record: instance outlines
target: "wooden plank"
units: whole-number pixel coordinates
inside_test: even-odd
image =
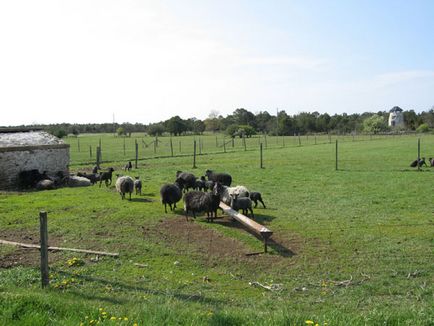
[[[81,249],[70,248],[56,247],[49,246],[48,249],[49,250],[69,251],[93,254],[110,256],[117,257],[119,256],[119,253],[114,253],[97,251]],[[0,244],[2,244],[18,246],[25,248],[29,248],[40,249],[40,245],[30,244],[20,243],[11,241],[3,240],[0,239]]]
[[[220,202],[220,208],[227,214],[246,226],[253,231],[261,235],[265,238],[269,238],[273,233],[273,232],[264,226],[251,219],[240,213],[234,210],[223,202]]]

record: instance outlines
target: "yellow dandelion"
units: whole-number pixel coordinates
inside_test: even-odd
[[[124,321],[128,321],[129,320],[128,317],[124,317]]]
[[[133,326],[138,326],[138,323],[134,323]]]
[[[309,325],[315,324],[314,323],[314,322],[310,320],[306,320],[305,323]]]
[[[114,316],[113,316],[109,319],[111,320],[115,320],[118,319]]]

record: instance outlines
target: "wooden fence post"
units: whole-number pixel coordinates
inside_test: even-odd
[[[90,158],[92,158],[92,147],[90,144],[89,147]]]
[[[102,148],[101,143],[101,137],[99,140],[99,144],[100,150]]]
[[[217,136],[215,137],[216,143],[216,148],[218,148],[218,140]]]
[[[78,152],[80,152],[80,141],[78,137],[77,138]]]
[[[125,135],[123,138],[123,147],[124,157],[126,154],[126,144]]]
[[[194,140],[194,148],[193,163],[193,168],[197,168],[196,165],[196,140]]]
[[[40,221],[40,249],[41,259],[40,266],[41,274],[42,288],[48,287],[49,283],[49,278],[48,255],[48,235],[47,218],[47,214],[45,211],[41,211],[39,215]]]
[[[419,165],[420,157],[420,138],[418,138],[418,143],[417,148],[418,152],[417,157],[417,163],[418,171],[420,171],[420,163]]]
[[[248,150],[246,148],[246,140],[245,136],[243,136],[243,139],[244,151]]]
[[[224,153],[226,153],[226,143],[224,138],[223,141]]]
[[[263,145],[264,144],[260,143],[260,167],[262,170],[263,166]]]
[[[301,146],[301,142],[300,133],[298,133],[298,145]]]
[[[96,152],[96,164],[98,168],[100,167],[101,159],[101,149],[98,145],[97,147]]]
[[[234,143],[234,137],[232,137],[232,147],[233,149],[235,144]]]
[[[138,166],[138,143],[136,138],[135,140],[135,167],[137,170]]]
[[[179,140],[179,153],[181,153],[181,140]]]

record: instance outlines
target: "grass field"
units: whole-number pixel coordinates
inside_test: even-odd
[[[417,137],[411,136],[351,138],[339,138],[339,170],[335,171],[335,139],[324,136],[315,138],[297,137],[269,137],[264,145],[264,169],[259,168],[259,143],[266,139],[248,138],[245,151],[242,140],[237,139],[234,145],[227,139],[227,153],[216,145],[216,136],[201,137],[202,149],[196,163],[198,169],[192,169],[192,136],[172,138],[175,157],[171,157],[170,139],[164,136],[155,152],[150,138],[131,137],[126,139],[127,152],[123,154],[123,139],[107,135],[81,135],[79,153],[77,138],[71,138],[71,171],[90,169],[95,159],[90,157],[89,145],[95,146],[101,138],[104,167],[113,166],[118,170],[134,156],[134,138],[139,142],[139,168],[131,172],[131,176],[140,175],[144,182],[143,196],[133,196],[133,201],[122,201],[113,187],[63,188],[51,192],[0,193],[0,239],[31,243],[38,243],[39,210],[48,211],[50,245],[119,252],[118,258],[63,252],[50,252],[51,287],[46,290],[40,289],[38,251],[0,245],[0,325],[74,325],[100,323],[108,325],[292,325],[306,325],[309,321],[324,325],[433,325],[434,228],[432,186],[434,179],[434,169],[425,167],[419,172],[408,165],[417,155]],[[261,241],[227,217],[208,224],[202,216],[188,223],[182,215],[182,202],[176,212],[165,213],[159,199],[159,189],[165,182],[173,182],[177,170],[191,171],[199,177],[208,168],[231,173],[235,184],[242,184],[263,194],[267,209],[257,207],[254,218],[274,232],[268,254],[245,255],[263,250]],[[421,137],[421,155],[434,158],[434,135]],[[256,286],[256,282],[271,287],[272,291]],[[69,266],[75,256],[80,266]],[[223,144],[223,136],[217,136],[217,144]]]

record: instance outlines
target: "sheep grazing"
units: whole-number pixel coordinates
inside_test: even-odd
[[[136,180],[134,180],[134,186],[136,193],[136,195],[141,195],[142,185],[142,183],[139,176],[135,177]]]
[[[250,193],[250,191],[244,186],[236,185],[238,186],[232,187],[222,186],[223,190],[221,194],[221,201],[223,201],[226,205],[230,205],[231,199],[231,195],[237,195],[239,198],[244,197],[249,197]]]
[[[428,166],[425,161],[425,157],[424,157],[417,159],[412,162],[411,161],[410,167],[422,167],[422,165]]]
[[[127,176],[119,176],[116,181],[116,190],[120,193],[122,200],[125,198],[125,194],[129,192],[129,200],[131,200],[131,194],[133,193],[134,189],[134,181],[131,177]]]
[[[176,208],[176,204],[182,197],[182,184],[176,182],[173,184],[166,184],[161,187],[160,192],[161,199],[165,209],[165,213],[167,213],[167,205],[169,205],[171,211]],[[173,209],[172,207],[173,204]]]
[[[267,208],[266,207],[262,199],[261,193],[257,192],[251,192],[250,194],[250,198],[255,204],[254,208],[256,208],[258,204],[258,200],[263,206],[263,208]]]
[[[241,208],[243,214],[247,216],[249,210],[251,214],[251,218],[253,218],[254,217],[252,207],[252,200],[248,197],[244,197],[238,198],[240,197],[236,194],[232,194],[234,195],[231,195],[231,200],[230,205],[232,209],[238,212]]]
[[[218,182],[225,186],[230,186],[232,182],[232,178],[229,174],[225,173],[216,173],[211,170],[207,170],[205,173],[205,174],[210,181]]]
[[[205,191],[209,191],[208,190],[212,191],[213,187],[214,187],[215,183],[214,181],[206,180],[205,183]]]
[[[97,165],[95,165],[92,170],[93,175],[94,174],[97,174],[98,172],[99,169],[100,171],[100,167]]]
[[[103,181],[104,181],[106,186],[107,188],[109,184],[110,186],[112,182],[112,174],[114,171],[115,170],[111,167],[109,167],[107,172],[100,172],[100,182],[99,187],[101,187]]]
[[[213,189],[210,193],[206,192],[194,191],[189,192],[184,195],[184,208],[186,220],[188,221],[188,211],[192,212],[194,218],[196,218],[196,213],[201,212],[206,212],[207,216],[207,221],[212,221],[212,219],[217,217],[217,209],[219,208],[220,200],[220,195],[223,190],[222,185],[217,182]]]
[[[124,170],[127,171],[128,170],[129,172],[132,168],[132,164],[130,160],[124,167]]]
[[[184,192],[188,191],[191,187],[191,189],[195,189],[196,183],[196,177],[191,173],[179,171],[178,170],[176,174],[177,180],[175,181],[179,183],[182,185]]]

